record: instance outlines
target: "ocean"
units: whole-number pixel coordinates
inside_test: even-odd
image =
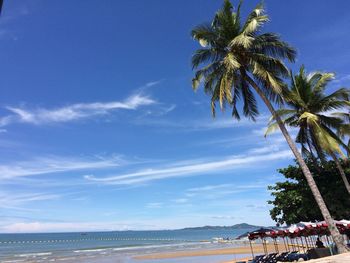
[[[138,255],[161,252],[170,252],[187,250],[225,248],[239,245],[240,241],[233,241],[233,243],[216,243],[212,242],[214,237],[234,238],[243,233],[252,229],[226,230],[206,230],[173,230],[151,231],[127,231],[72,233],[48,233],[26,234],[0,234],[0,262],[6,263],[15,262],[52,262],[56,261],[69,262],[134,262],[133,257]]]

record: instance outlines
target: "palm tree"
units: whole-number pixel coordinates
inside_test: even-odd
[[[282,94],[285,87],[281,78],[289,76],[289,71],[281,60],[286,59],[293,62],[297,52],[285,42],[281,41],[279,36],[273,33],[261,33],[261,28],[268,20],[268,16],[264,14],[263,4],[258,4],[248,16],[245,22],[241,23],[240,13],[241,1],[235,13],[229,0],[225,0],[223,6],[215,15],[211,23],[197,26],[192,30],[192,36],[203,46],[195,52],[192,58],[193,69],[197,69],[193,82],[193,88],[196,90],[202,82],[204,89],[211,97],[211,106],[214,116],[216,103],[219,102],[221,110],[228,104],[232,109],[232,116],[239,119],[240,115],[236,105],[239,100],[243,100],[243,115],[253,120],[259,114],[254,91],[262,99],[275,119],[303,172],[322,214],[329,226],[330,232],[340,252],[347,252],[343,238],[340,234],[319,191],[314,179],[280,117],[276,113],[272,103],[282,104]]]
[[[350,151],[349,146],[345,144],[337,133],[349,134],[350,130],[350,125],[345,123],[343,118],[338,114],[331,114],[335,110],[341,110],[350,106],[349,97],[350,93],[349,89],[341,88],[328,95],[325,94],[326,85],[334,78],[334,73],[313,72],[307,76],[303,65],[298,75],[292,76],[291,87],[284,95],[288,108],[280,108],[277,113],[285,124],[299,129],[296,138],[296,142],[301,144],[303,154],[308,157],[315,160],[314,150],[321,162],[325,160],[327,153],[331,156],[337,167],[348,192],[350,193],[350,185],[340,162],[336,154],[346,158],[341,148],[343,148],[348,152]],[[266,134],[278,127],[273,117]],[[341,113],[342,115],[347,113]]]

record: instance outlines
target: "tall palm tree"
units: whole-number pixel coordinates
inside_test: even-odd
[[[325,220],[329,226],[330,232],[340,252],[347,252],[343,238],[340,234],[319,191],[311,173],[279,116],[275,112],[272,103],[280,104],[282,100],[282,93],[285,88],[281,78],[289,76],[289,71],[281,60],[286,59],[293,62],[297,52],[285,42],[281,41],[279,36],[273,33],[262,33],[261,28],[268,20],[268,16],[264,14],[263,4],[258,4],[248,16],[245,22],[241,23],[240,13],[241,1],[234,13],[230,0],[225,0],[223,6],[215,15],[211,23],[199,25],[192,30],[192,36],[203,46],[195,52],[192,58],[193,69],[197,69],[193,82],[193,88],[197,89],[202,82],[204,89],[211,97],[211,108],[215,115],[215,106],[218,101],[222,110],[228,104],[232,109],[232,116],[239,119],[240,115],[236,105],[239,100],[243,100],[243,115],[253,120],[259,114],[255,92],[261,98],[277,121],[278,125],[297,160],[303,172]]]
[[[350,151],[349,146],[345,144],[337,133],[349,134],[350,130],[350,125],[345,123],[343,118],[339,114],[331,114],[335,110],[342,110],[350,106],[349,98],[350,90],[341,88],[328,95],[324,94],[328,83],[334,78],[334,73],[313,72],[307,76],[303,65],[298,74],[292,77],[291,86],[289,90],[285,92],[284,96],[287,106],[278,110],[277,113],[281,118],[284,123],[292,127],[298,127],[298,133],[295,141],[301,144],[303,154],[315,160],[315,151],[321,162],[325,160],[327,154],[331,156],[334,161],[348,191],[350,194],[350,185],[337,155],[347,158],[342,151],[342,147],[348,152]],[[278,125],[273,117],[268,129],[267,134],[275,129]],[[343,115],[347,113],[340,113]]]

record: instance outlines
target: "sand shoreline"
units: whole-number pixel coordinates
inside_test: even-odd
[[[167,259],[185,257],[207,256],[222,255],[230,255],[236,256],[241,255],[246,259],[248,254],[250,259],[252,258],[251,254],[251,250],[248,244],[247,246],[243,246],[228,248],[216,249],[196,250],[192,251],[188,251],[166,252],[155,253],[142,255],[133,257],[133,259],[141,260],[160,259]],[[258,244],[254,244],[253,247],[255,255],[263,253],[263,249],[262,245]],[[268,244],[268,250],[272,252],[276,250],[272,244]],[[279,251],[283,251],[285,250],[284,246],[279,245]]]
[[[137,256],[132,259],[139,260],[145,260],[141,262],[147,262],[147,260],[166,259],[172,259],[184,257],[200,257],[220,255],[232,255],[232,260],[224,261],[220,263],[234,263],[240,261],[247,261],[252,259],[251,251],[249,246],[243,246],[239,247],[219,249],[213,249],[203,250],[189,251],[169,252],[159,253]],[[333,256],[316,259],[307,262],[328,263],[341,263],[350,262],[350,253],[345,253],[347,254],[342,254]],[[264,253],[262,245],[255,244],[253,247],[255,255],[262,254]],[[274,246],[271,244],[268,245],[268,250],[270,253],[275,251]],[[284,245],[279,244],[278,248],[280,252],[285,251]],[[251,254],[248,257],[247,254]],[[238,256],[241,255],[241,257]]]

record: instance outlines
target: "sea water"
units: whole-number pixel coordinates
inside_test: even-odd
[[[249,229],[229,230],[205,230],[173,230],[151,231],[125,231],[103,232],[69,233],[12,234],[0,234],[0,262],[52,262],[56,261],[77,262],[108,262],[108,258],[113,257],[113,262],[132,262],[132,257],[143,254],[162,252],[171,252],[187,250],[208,249],[223,248],[235,246],[235,242],[231,243],[212,243],[214,237],[234,238],[243,233],[249,231]],[[99,261],[94,261],[97,257]]]

